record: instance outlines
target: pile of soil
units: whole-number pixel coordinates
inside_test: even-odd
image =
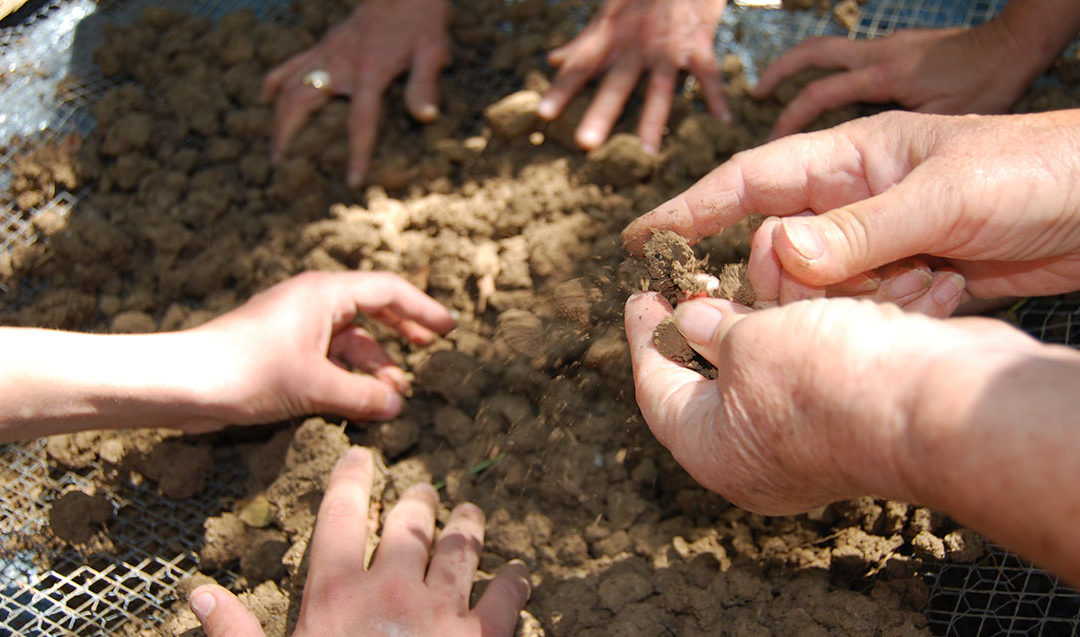
[[[456,503],[473,500],[489,515],[481,569],[491,573],[510,558],[523,559],[533,572],[534,591],[521,634],[575,635],[822,634],[903,634],[925,632],[925,587],[918,573],[928,560],[972,560],[982,550],[979,537],[922,507],[868,498],[834,504],[804,515],[768,518],[746,512],[698,486],[651,436],[636,407],[621,314],[627,293],[650,285],[640,263],[628,262],[617,235],[630,220],[684,189],[733,153],[762,142],[783,101],[753,102],[736,63],[727,59],[728,95],[739,125],[729,128],[713,120],[689,97],[677,96],[661,158],[650,158],[630,134],[641,105],[637,96],[608,145],[587,155],[574,148],[571,135],[590,97],[579,96],[560,120],[544,125],[535,116],[537,97],[547,84],[542,54],[574,34],[580,8],[571,2],[489,0],[456,4],[453,20],[454,64],[443,76],[443,117],[433,125],[418,125],[401,108],[402,84],[390,89],[369,187],[357,194],[344,187],[346,101],[336,99],[315,115],[277,166],[269,162],[271,107],[256,100],[265,71],[314,42],[348,11],[349,1],[302,2],[294,24],[259,23],[249,11],[230,14],[216,23],[152,7],[132,26],[112,27],[94,59],[116,84],[93,108],[99,125],[77,150],[54,153],[88,191],[67,223],[43,226],[49,240],[0,256],[0,278],[8,289],[0,319],[5,324],[104,332],[173,330],[197,325],[301,270],[383,269],[398,272],[458,313],[460,327],[428,347],[411,346],[371,324],[393,358],[417,379],[402,416],[386,423],[349,423],[327,416],[196,437],[160,431],[96,432],[53,438],[47,447],[55,464],[101,477],[97,493],[57,499],[55,521],[68,518],[63,507],[90,507],[80,525],[31,542],[99,542],[109,537],[100,495],[146,479],[158,485],[163,498],[189,498],[223,463],[242,463],[245,495],[228,512],[205,519],[202,570],[230,567],[241,575],[230,584],[260,616],[270,634],[284,634],[302,593],[305,549],[330,467],[349,443],[370,446],[382,464],[371,511],[379,517],[411,483],[431,480],[442,488],[441,520]],[[691,257],[718,270],[746,258],[748,225],[742,224],[693,248]],[[180,600],[160,634],[180,634],[197,624]],[[38,170],[39,183],[65,183],[71,174]],[[821,127],[860,113],[854,108],[824,117]]]

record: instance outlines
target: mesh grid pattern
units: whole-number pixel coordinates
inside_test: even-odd
[[[164,498],[150,485],[127,485],[108,493],[115,510],[106,532],[116,550],[82,554],[67,547],[50,555],[45,547],[33,551],[0,549],[0,562],[6,565],[0,575],[0,634],[33,635],[89,635],[114,634],[122,629],[151,627],[160,621],[179,598],[175,585],[197,571],[197,553],[203,539],[203,519],[223,512],[239,495],[246,476],[239,462],[221,462],[203,492],[191,499],[175,501]],[[49,472],[44,440],[0,446],[0,469],[4,484],[20,484],[19,491],[0,492],[0,532],[9,537],[47,534],[48,514],[51,502],[69,487],[88,488],[93,482],[76,471],[64,472],[58,479]],[[237,575],[229,570],[210,574],[223,583],[233,580]],[[33,565],[44,556],[52,563],[48,570],[40,570]]]
[[[147,486],[125,486],[108,494],[117,512],[107,526],[115,551],[84,555],[67,548],[51,555],[8,549],[0,543],[0,635],[87,635],[132,633],[155,626],[178,599],[176,587],[181,579],[196,572],[203,520],[227,509],[244,477],[238,463],[220,462],[201,495],[186,501],[169,501]],[[999,547],[991,546],[987,555],[975,565],[943,564],[930,574],[931,598],[926,613],[932,630],[939,635],[986,634],[1004,632],[1032,635],[1080,634],[1080,596],[1043,571],[1031,567]],[[980,24],[994,15],[1007,0],[874,0],[863,6],[858,25],[850,34],[836,23],[832,14],[743,8],[736,0],[726,13],[717,37],[720,51],[737,53],[753,82],[755,69],[808,36],[879,37],[901,28]],[[0,534],[6,537],[33,536],[46,529],[51,502],[69,486],[88,487],[91,480],[78,472],[50,473],[44,441],[0,445],[0,472],[4,485],[19,484],[17,492],[0,489]],[[252,7],[261,18],[279,17],[288,0],[156,0],[114,0],[95,4],[92,0],[52,0],[20,25],[0,32],[0,67],[7,67],[11,50],[70,7],[95,8],[83,20],[92,43],[104,22],[129,23],[148,5],[163,5],[213,19],[242,6]],[[74,82],[60,74],[51,78],[53,89],[40,91],[40,109],[48,113],[48,125],[22,136],[22,143],[0,148],[0,189],[8,188],[13,158],[37,144],[56,140],[71,131],[89,132],[94,124],[88,108],[110,86],[86,59],[70,61]],[[1016,323],[1043,341],[1080,346],[1080,330],[1071,327],[1080,317],[1080,297],[1030,300],[1013,308]],[[59,192],[45,207],[25,212],[8,205],[0,208],[0,253],[35,241],[34,216],[51,209],[66,215],[79,203],[79,193]],[[237,574],[224,570],[213,574],[221,582],[231,582]],[[41,570],[34,565],[37,557],[50,557],[51,569]],[[7,139],[13,132],[3,128],[7,118],[0,112],[0,138]],[[10,112],[9,101],[0,100],[0,111]]]

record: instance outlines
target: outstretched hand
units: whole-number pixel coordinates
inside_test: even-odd
[[[374,147],[383,93],[393,79],[406,70],[411,70],[405,92],[405,106],[417,120],[428,123],[438,117],[438,76],[449,57],[449,38],[447,31],[449,9],[447,0],[363,0],[346,21],[331,29],[319,43],[291,58],[268,73],[264,81],[261,99],[276,102],[271,153],[276,161],[284,154],[291,140],[314,112],[318,110],[334,95],[350,96],[348,185],[355,188],[363,183]]]
[[[483,543],[484,515],[475,505],[463,504],[456,507],[433,545],[438,497],[431,485],[417,485],[408,490],[386,516],[381,540],[370,568],[365,564],[369,502],[372,486],[373,462],[368,451],[353,447],[335,466],[320,506],[311,543],[309,569],[295,635],[326,637],[364,635],[467,636],[499,637],[512,635],[531,589],[527,572],[521,563],[509,563],[489,583],[475,606],[470,609],[470,594]],[[257,620],[232,593],[217,585],[204,585],[192,591],[189,603],[209,637],[260,637],[264,634]]]
[[[188,430],[207,430],[230,424],[263,423],[311,413],[334,413],[362,420],[392,418],[400,412],[409,382],[403,371],[394,364],[372,335],[352,322],[359,314],[366,314],[396,329],[404,338],[422,345],[454,328],[454,320],[443,306],[397,275],[383,272],[306,272],[258,294],[238,308],[186,333],[194,348],[213,353],[213,364],[198,373],[206,401],[222,406],[220,417]],[[349,364],[367,374],[349,372]]]
[[[753,93],[759,99],[769,96],[783,80],[807,68],[842,69],[836,73],[810,83],[787,105],[776,121],[771,133],[773,139],[797,132],[824,112],[858,102],[883,104],[893,102],[917,112],[949,114],[1006,112],[1042,69],[1029,67],[995,26],[985,25],[974,29],[961,28],[906,30],[875,40],[853,40],[843,37],[815,38],[804,41],[781,56],[767,67]]]
[[[644,148],[653,153],[658,151],[670,110],[679,70],[686,69],[698,79],[709,112],[726,122],[732,121],[722,90],[722,76],[714,49],[714,35],[727,0],[607,0],[598,14],[574,40],[549,54],[549,63],[559,69],[550,89],[544,95],[537,111],[545,119],[555,119],[585,83],[606,70],[606,75],[575,134],[576,142],[585,149],[595,149],[605,141],[642,73],[650,71],[650,77],[638,130]]]
[[[783,275],[813,287],[837,285],[881,267],[918,256],[937,268],[952,268],[964,278],[968,295],[980,299],[1061,293],[1080,287],[1080,194],[1073,186],[1080,177],[1079,136],[1080,109],[1028,115],[951,117],[892,112],[853,121],[828,130],[785,138],[738,154],[683,193],[634,221],[623,232],[624,243],[637,253],[653,228],[672,230],[694,242],[730,226],[750,213],[781,218],[755,236],[749,275],[760,297],[775,294]]]

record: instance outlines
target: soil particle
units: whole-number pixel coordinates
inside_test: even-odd
[[[524,90],[509,95],[486,108],[484,112],[487,121],[495,133],[506,139],[513,139],[524,136],[534,130],[538,121],[537,110],[541,97],[540,93],[530,90]]]
[[[598,178],[601,182],[620,187],[628,186],[644,180],[651,175],[657,164],[657,158],[645,150],[637,136],[627,133],[615,133],[603,145],[589,153],[588,158],[593,164]]]
[[[88,494],[82,491],[74,490],[64,494],[53,503],[49,513],[50,528],[56,537],[73,544],[84,544],[100,529],[100,525],[110,519],[113,514],[113,506],[103,494]]]

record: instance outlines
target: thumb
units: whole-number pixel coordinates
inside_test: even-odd
[[[265,637],[261,625],[251,612],[241,603],[237,597],[222,587],[214,584],[207,584],[194,589],[189,597],[189,606],[200,622],[207,637]]]
[[[883,265],[919,254],[933,253],[948,224],[941,202],[926,201],[920,196],[906,196],[912,189],[901,183],[885,193],[841,207],[813,217],[784,218],[773,229],[772,240],[773,248],[784,270],[803,283],[815,286],[825,286],[835,284]]]
[[[693,348],[715,366],[721,367],[721,349],[723,341],[732,327],[745,316],[753,312],[750,308],[722,299],[702,298],[680,303],[674,313],[674,319],[677,329]]]

